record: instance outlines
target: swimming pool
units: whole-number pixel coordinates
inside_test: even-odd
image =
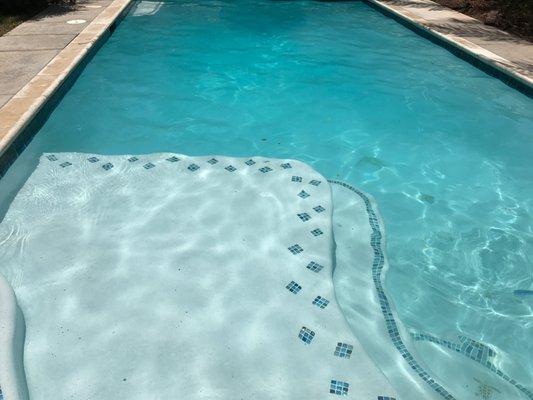
[[[91,61],[9,173],[33,169],[42,152],[80,152],[104,154],[136,154],[169,151],[192,155],[219,154],[242,156],[253,154],[306,161],[327,178],[343,180],[359,187],[376,197],[387,226],[390,268],[386,284],[403,323],[412,330],[440,338],[463,336],[491,346],[499,356],[499,368],[521,383],[533,382],[532,297],[514,295],[513,291],[532,289],[533,278],[530,254],[533,249],[532,209],[533,187],[528,163],[533,151],[533,111],[531,100],[408,30],[360,2],[288,2],[258,1],[238,2],[204,1],[200,2],[164,2],[154,15],[126,17]],[[6,187],[8,180],[0,182],[5,207],[16,187]]]

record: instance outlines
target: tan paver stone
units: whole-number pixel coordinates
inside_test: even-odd
[[[44,97],[49,95],[51,93],[48,93],[51,86],[57,78],[56,76],[48,75],[37,75],[21,90],[13,98],[36,97]]]

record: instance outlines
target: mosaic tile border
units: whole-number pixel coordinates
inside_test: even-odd
[[[370,226],[372,230],[370,242],[374,256],[372,266],[372,277],[379,301],[381,310],[383,314],[388,333],[395,347],[413,370],[436,392],[442,396],[445,400],[458,400],[442,386],[433,379],[415,359],[405,345],[402,339],[388,299],[385,293],[381,279],[381,275],[384,265],[385,258],[381,243],[382,235],[378,219],[369,198],[362,192],[350,185],[340,181],[332,180],[328,180],[329,183],[339,185],[357,194],[364,202]]]
[[[331,180],[327,180],[331,184],[335,184],[343,187],[357,194],[364,202],[372,232],[370,243],[373,250],[374,256],[372,267],[372,277],[379,301],[381,310],[383,314],[388,333],[395,347],[413,370],[431,387],[446,400],[458,400],[430,376],[416,360],[412,354],[406,347],[401,336],[389,302],[383,287],[381,274],[384,266],[384,254],[381,243],[382,235],[377,216],[367,195],[354,187],[341,181]],[[487,346],[461,335],[460,339],[461,343],[456,351],[461,353],[476,361],[479,356],[482,361],[485,352],[488,358],[492,350]],[[486,361],[484,366],[525,394],[529,399],[533,400],[533,392],[519,383],[509,377],[495,367],[490,361]],[[447,347],[449,345],[455,350],[453,343],[424,334],[417,334],[420,335],[418,340],[429,340]],[[476,354],[473,350],[477,350]]]

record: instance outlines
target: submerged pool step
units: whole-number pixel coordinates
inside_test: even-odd
[[[144,399],[157,393],[157,398],[284,399],[300,398],[321,400],[331,395],[357,399],[398,396],[351,331],[335,299],[332,279],[333,269],[332,205],[330,188],[325,179],[308,166],[298,161],[261,158],[192,157],[176,154],[163,154],[112,156],[58,153],[45,155],[13,201],[0,228],[0,235],[6,238],[0,251],[0,270],[14,286],[27,323],[25,366],[31,392],[43,399],[54,398]]]

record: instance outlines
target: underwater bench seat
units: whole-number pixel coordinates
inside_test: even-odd
[[[394,390],[366,353],[350,329],[335,298],[333,283],[334,250],[331,190],[327,181],[310,167],[298,161],[261,158],[191,157],[175,154],[109,156],[63,153],[43,155],[37,168],[20,190],[0,226],[3,243],[0,252],[0,272],[13,288],[26,322],[24,365],[30,399],[135,399],[160,398],[215,399],[323,399],[332,396],[374,399],[383,394],[394,397]],[[12,400],[9,380],[0,375],[6,400]]]

